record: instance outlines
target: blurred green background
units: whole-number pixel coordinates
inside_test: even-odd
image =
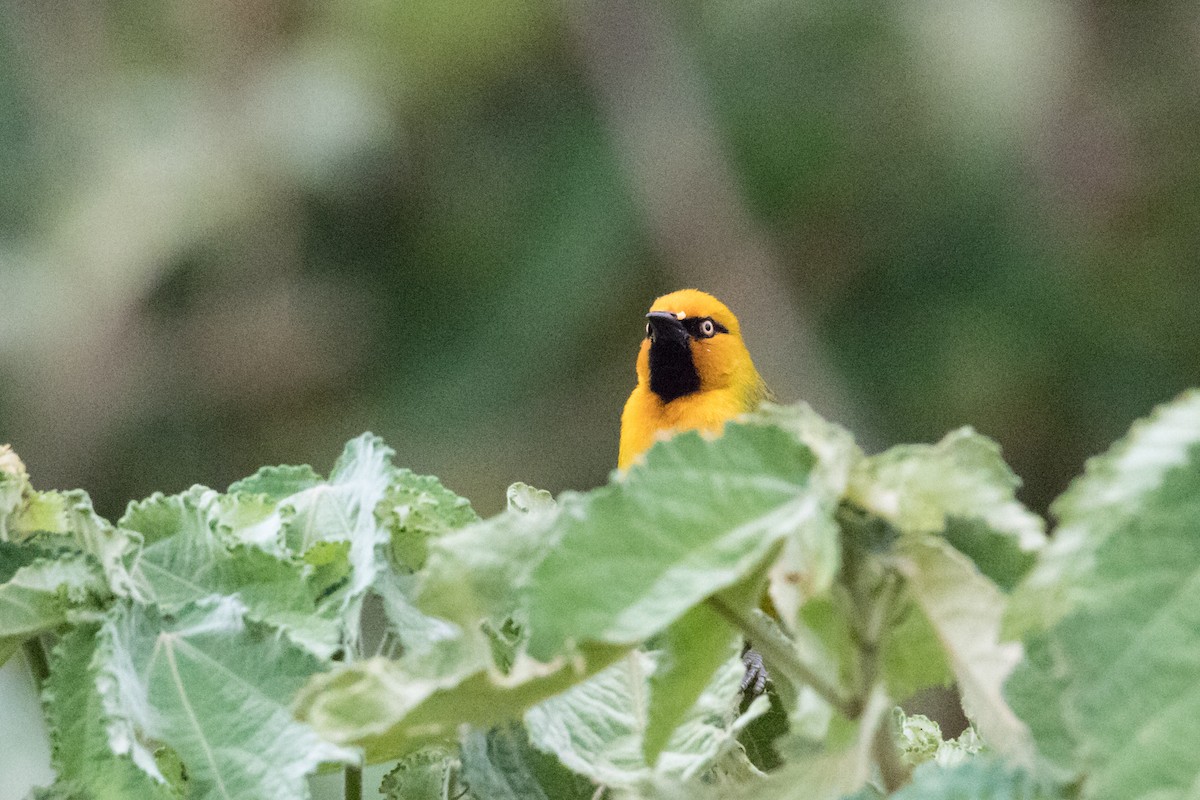
[[[368,428],[384,436],[408,467],[438,475],[488,515],[501,507],[505,485],[519,479],[556,491],[598,485],[615,463],[618,421],[650,300],[683,285],[713,290],[736,310],[763,373],[783,400],[807,399],[875,449],[900,441],[929,441],[966,422],[995,438],[1026,483],[1023,497],[1041,511],[1083,464],[1155,404],[1200,381],[1200,240],[1200,4],[1036,0],[706,1],[682,0],[295,0],[3,0],[0,16],[0,440],[13,442],[40,488],[86,487],[104,514],[118,515],[129,499],[201,482],[219,488],[267,463],[311,463],[326,471],[345,440]]]

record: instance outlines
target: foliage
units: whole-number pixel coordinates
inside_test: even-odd
[[[436,480],[392,465],[393,451],[369,433],[349,442],[327,479],[306,467],[269,467],[219,493],[201,486],[132,503],[115,525],[94,513],[83,492],[36,492],[16,458],[0,460],[0,635],[3,654],[53,641],[44,698],[59,780],[38,797],[306,797],[308,775],[344,764],[393,763],[379,791],[387,798],[843,798],[894,797],[1063,798],[1186,797],[1200,772],[1194,751],[1195,575],[1200,566],[1200,392],[1160,409],[1099,458],[1053,507],[1061,523],[1048,545],[1043,522],[1014,499],[1017,482],[992,442],[965,428],[932,445],[902,446],[867,457],[848,434],[802,406],[768,406],[729,425],[718,439],[687,432],[655,446],[643,461],[595,490],[552,497],[519,483],[509,490],[507,511],[485,520]],[[894,710],[910,694],[954,681],[973,726],[951,741],[928,719]],[[748,702],[739,695],[744,638],[762,654],[772,678],[770,695]],[[360,622],[365,607],[381,609],[384,632],[368,635]]]

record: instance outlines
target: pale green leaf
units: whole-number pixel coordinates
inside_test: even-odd
[[[284,509],[279,501],[274,500],[263,494],[238,493],[222,495],[217,499],[218,507],[215,518],[215,529],[220,539],[230,546],[238,543],[253,546],[280,558],[288,558],[297,555],[288,549],[284,537]]]
[[[486,619],[498,624],[515,614],[525,617],[528,600],[528,588],[532,571],[555,545],[560,535],[556,523],[560,511],[552,505],[534,505],[528,512],[510,509],[494,517],[447,534],[429,543],[429,557],[421,575],[415,599],[422,611],[432,616],[452,621],[467,629]]]
[[[125,563],[141,547],[142,541],[140,534],[115,527],[95,512],[89,496],[83,490],[73,490],[63,493],[67,526],[65,534],[80,550],[93,556],[100,564],[111,591],[115,596],[145,599],[139,592],[138,584]]]
[[[1065,796],[1051,786],[1042,784],[1028,773],[997,760],[984,757],[972,757],[953,767],[945,768],[935,763],[924,764],[914,772],[912,783],[890,796],[893,800],[1059,800]]]
[[[394,452],[377,436],[366,433],[347,443],[327,482],[312,486],[280,500],[285,542],[291,553],[303,554],[321,542],[348,542],[351,570],[345,585],[322,601],[338,618],[355,619],[363,599],[379,571],[387,567],[381,551],[388,542],[388,531],[377,521],[376,510],[383,499],[396,472],[391,462]],[[356,631],[352,626],[346,629],[353,645]]]
[[[220,498],[219,526],[230,540],[252,545],[281,557],[298,554],[288,550],[284,534],[284,517],[291,514],[291,508],[286,505],[287,498],[323,484],[325,480],[308,465],[294,466],[261,467],[254,475],[231,484],[226,494]]]
[[[49,787],[34,787],[27,796],[25,800],[93,800],[92,796],[82,787],[72,782],[61,780],[57,780]]]
[[[964,709],[991,747],[1021,763],[1031,763],[1032,748],[1028,729],[1007,704],[1002,693],[1004,683],[1021,657],[1021,643],[1001,641],[1000,623],[1005,609],[1005,595],[979,572],[969,559],[941,540],[933,537],[910,537],[900,547],[899,568],[907,580],[907,591],[926,618],[939,640],[963,698]]]
[[[345,626],[354,622],[336,618],[334,609],[320,603],[325,576],[317,573],[306,574],[301,563],[282,560],[255,547],[239,546],[234,548],[218,563],[213,582],[215,593],[236,597],[245,605],[247,620],[267,623],[279,629],[295,643],[322,659],[328,658],[341,648],[346,638]]]
[[[194,601],[213,593],[214,575],[218,562],[228,555],[216,536],[216,519],[219,511],[216,492],[201,486],[194,486],[186,492],[171,496],[156,493],[143,501],[131,502],[118,524],[118,528],[142,534],[143,547],[130,562],[129,570],[137,582],[139,599],[165,606],[178,605]]]
[[[1114,534],[1130,535],[1130,529],[1143,507],[1157,515],[1164,484],[1175,472],[1188,470],[1195,459],[1194,450],[1200,443],[1200,390],[1193,390],[1155,409],[1149,417],[1134,423],[1129,433],[1102,455],[1088,459],[1085,471],[1051,506],[1051,514],[1059,520],[1052,539],[1015,596],[1010,614],[1017,628],[1024,629],[1033,625],[1050,626],[1078,603],[1088,600],[1102,582],[1097,573],[1097,553]]]
[[[787,406],[765,403],[755,411],[740,418],[747,423],[771,425],[788,432],[817,456],[810,487],[823,511],[786,537],[784,547],[769,570],[767,592],[777,617],[790,633],[795,628],[802,605],[828,590],[841,566],[841,553],[837,526],[834,519],[837,508],[848,488],[851,476],[864,455],[848,431],[823,419],[804,403]]]
[[[156,779],[141,769],[127,756],[113,752],[109,744],[106,715],[97,686],[98,673],[92,663],[95,650],[98,625],[80,625],[66,634],[54,650],[50,661],[51,671],[44,698],[52,743],[53,765],[61,783],[60,789],[69,795],[92,800],[127,800],[132,797],[159,800],[179,796],[165,783]]]
[[[683,781],[701,775],[732,749],[738,748],[737,735],[749,721],[765,710],[766,698],[761,698],[745,715],[736,715],[743,665],[736,653],[718,670],[694,704],[688,707],[680,725],[675,727],[653,766],[645,757],[643,741],[649,724],[649,689],[657,655],[636,651],[592,678],[529,710],[524,719],[532,743],[539,749],[554,754],[573,771],[606,785],[630,787],[655,775]]]
[[[68,533],[67,496],[60,492],[54,491],[37,492],[29,490],[24,496],[22,506],[10,521],[11,526],[9,533],[13,540],[19,541],[39,532],[59,534]]]
[[[11,541],[17,538],[15,531],[11,529],[21,507],[26,493],[30,491],[29,479],[23,464],[8,445],[0,445],[0,541]]]
[[[1054,506],[1061,521],[1054,543],[1028,579],[1031,595],[1059,604],[1051,628],[1028,638],[1029,659],[1017,670],[1006,689],[1015,709],[1029,722],[1041,753],[1082,778],[1084,798],[1152,797],[1161,800],[1193,798],[1200,783],[1200,752],[1193,745],[1200,733],[1200,685],[1195,664],[1200,663],[1200,451],[1200,393],[1190,392],[1138,424],[1106,454],[1090,461],[1085,473]]]
[[[465,631],[455,623],[424,614],[411,600],[415,577],[387,572],[377,576],[375,589],[382,600],[391,635],[401,644],[404,668],[414,676],[444,679],[451,676],[465,676],[486,667],[487,661],[483,638],[476,633]]]
[[[430,744],[452,739],[462,723],[484,728],[518,718],[522,712],[580,682],[616,661],[628,651],[624,648],[584,647],[568,662],[561,660],[546,665],[521,656],[506,674],[484,668],[465,676],[455,674],[426,678],[408,671],[403,663],[380,658],[367,659],[312,678],[296,701],[297,714],[333,742],[363,746],[371,763],[398,758]]]
[[[833,494],[840,497],[847,491],[854,471],[865,456],[848,430],[823,418],[804,402],[783,406],[766,401],[754,411],[739,418],[743,423],[769,425],[783,429],[814,452],[819,460],[815,468],[822,476],[822,482],[830,488]]]
[[[296,692],[310,676],[322,668],[322,663],[267,627],[245,621],[244,609],[235,599],[223,598],[192,604],[169,616],[147,607],[118,605],[100,630],[97,661],[101,696],[111,748],[120,755],[129,754],[144,771],[159,777],[159,768],[145,742],[158,740],[173,748],[186,766],[190,797],[206,800],[252,797],[285,800],[307,797],[306,777],[322,763],[354,760],[354,753],[324,742],[307,726],[293,719],[289,708]]]
[[[635,465],[619,480],[582,497],[560,498],[554,545],[529,576],[529,653],[540,660],[555,656],[569,642],[586,640],[616,644],[634,644],[662,630],[706,597],[747,579],[789,536],[829,515],[824,487],[814,487],[815,458],[811,450],[778,427],[730,423],[717,441],[708,441],[692,431],[653,446],[642,463]]]
[[[950,534],[956,547],[976,559],[978,568],[1000,585],[1011,586],[1033,562],[1026,554],[1035,553],[1045,545],[1044,522],[1015,499],[1015,490],[1021,484],[1002,459],[997,444],[967,427],[948,433],[937,445],[901,445],[857,463],[846,498],[853,504],[885,520],[905,534]]]
[[[550,492],[536,488],[522,482],[517,482],[509,486],[506,493],[506,502],[508,510],[525,513],[552,510],[556,504]]]
[[[327,658],[341,646],[344,637],[343,624],[335,610],[318,603],[326,587],[323,580],[310,580],[303,562],[284,559],[253,546],[234,544],[239,536],[225,536],[221,520],[227,520],[228,507],[214,491],[198,486],[173,497],[157,494],[143,501],[131,503],[119,524],[122,529],[135,531],[143,535],[145,545],[131,562],[130,571],[139,586],[138,595],[168,610],[215,595],[238,597],[251,620],[270,623],[321,658]]]

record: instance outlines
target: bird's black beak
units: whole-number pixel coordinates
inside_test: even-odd
[[[652,342],[662,341],[677,344],[686,344],[688,334],[682,323],[674,313],[662,311],[652,311],[646,315],[650,328]]]

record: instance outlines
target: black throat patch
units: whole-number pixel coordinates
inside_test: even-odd
[[[661,336],[651,342],[649,354],[650,388],[664,403],[698,391],[700,387],[700,378],[696,370],[688,340],[681,341]]]

